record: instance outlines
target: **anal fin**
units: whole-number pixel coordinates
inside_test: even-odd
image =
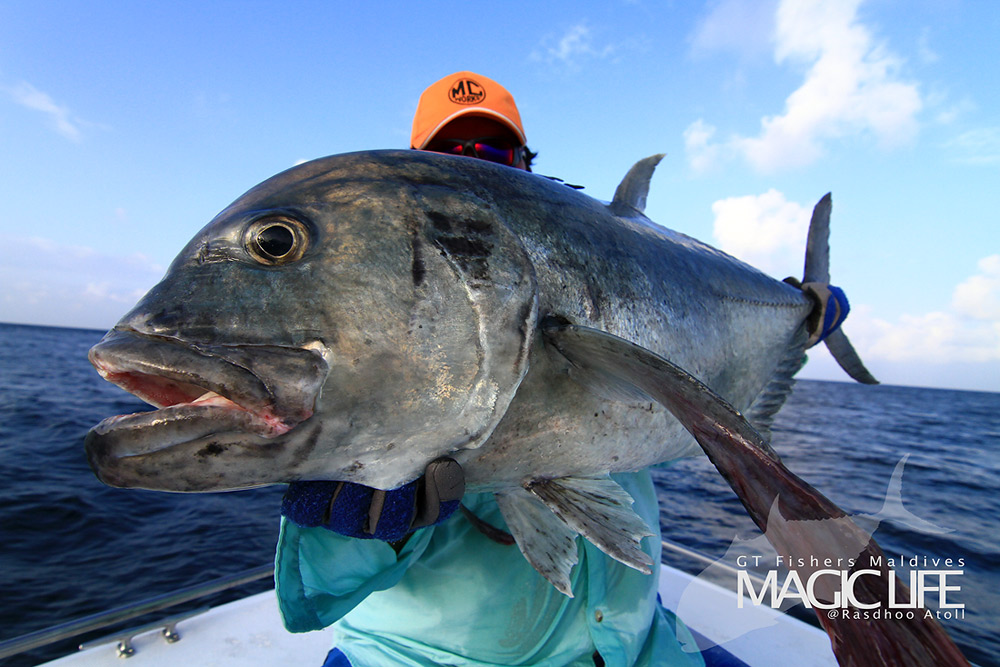
[[[805,348],[806,339],[804,330],[799,330],[769,382],[754,400],[745,413],[746,418],[766,441],[770,439],[770,430],[776,415],[784,405],[795,384],[794,376],[802,368],[806,361]]]

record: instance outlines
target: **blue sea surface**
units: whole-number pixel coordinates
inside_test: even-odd
[[[149,409],[145,404],[101,379],[86,360],[87,351],[104,332],[0,324],[0,582],[4,596],[0,611],[0,641],[67,621],[271,562],[277,534],[281,486],[224,494],[172,494],[105,487],[93,476],[83,452],[85,432],[105,417]],[[788,466],[849,513],[876,515],[882,520],[874,536],[888,556],[901,560],[941,558],[963,559],[960,589],[948,598],[965,605],[965,618],[942,622],[970,660],[981,665],[1000,665],[1000,446],[1000,394],[809,381],[801,381],[774,424],[773,445]],[[748,540],[759,534],[733,492],[703,456],[656,470],[664,538],[723,560],[735,539]],[[941,529],[931,532],[905,525],[896,515],[880,516],[892,472],[905,455],[901,501],[909,513]],[[30,665],[73,651],[80,638],[6,660],[8,666]],[[266,588],[266,581],[210,599],[215,604]],[[905,582],[907,568],[897,568]]]

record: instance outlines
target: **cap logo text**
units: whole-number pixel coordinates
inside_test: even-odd
[[[472,79],[460,79],[453,84],[449,91],[449,99],[456,104],[470,105],[479,103],[483,101],[486,95],[483,87]]]

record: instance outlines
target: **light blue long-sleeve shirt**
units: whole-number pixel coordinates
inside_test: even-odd
[[[443,523],[414,533],[399,554],[384,542],[346,538],[323,528],[301,528],[283,518],[278,545],[275,574],[280,611],[289,630],[300,633],[334,625],[336,645],[355,665],[399,665],[429,667],[433,665],[534,665],[538,666],[593,665],[593,652],[598,651],[608,665],[701,665],[700,655],[682,652],[677,637],[693,642],[686,628],[656,601],[660,540],[645,537],[643,547],[657,565],[652,575],[645,575],[614,561],[581,538],[580,560],[571,573],[574,598],[564,596],[532,568],[515,546],[502,545],[486,537],[459,513]],[[658,505],[649,472],[614,476],[636,501],[634,508],[650,526],[658,526]],[[480,518],[500,528],[507,528],[492,494],[467,495],[463,503]]]

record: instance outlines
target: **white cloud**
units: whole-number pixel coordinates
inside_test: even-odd
[[[946,339],[954,332],[954,319],[941,312],[933,312],[921,316],[903,315],[894,322],[869,315],[871,319],[867,322],[862,322],[862,313],[852,313],[851,336],[857,346],[864,350],[863,358],[871,360],[882,359],[889,361],[903,361],[919,359],[927,353],[939,354],[941,349],[930,341]]]
[[[848,321],[849,335],[864,360],[876,363],[880,361],[917,363],[926,366],[968,363],[1000,363],[1000,255],[991,255],[979,261],[977,272],[956,287],[949,307],[917,315],[905,314],[893,321],[875,317],[868,308],[853,309]]]
[[[956,122],[959,118],[977,110],[979,106],[968,97],[962,98],[955,102],[949,102],[947,94],[939,92],[927,95],[928,107],[936,107],[935,122],[942,125],[948,125]]]
[[[46,93],[25,82],[4,89],[15,103],[32,110],[38,111],[46,115],[59,134],[75,142],[81,141],[82,137],[80,126],[81,122],[73,116],[72,112],[66,107],[57,103]]]
[[[776,0],[722,0],[713,5],[707,14],[698,25],[691,40],[692,53],[697,56],[712,52],[723,51],[733,52],[744,57],[755,57],[765,54],[770,48],[774,28]]]
[[[933,64],[939,61],[940,57],[936,51],[934,51],[930,44],[930,27],[925,27],[921,32],[918,43],[918,53],[921,61],[926,64]]]
[[[685,148],[692,168],[699,172],[707,170],[718,161],[719,154],[722,149],[722,145],[710,143],[717,129],[699,119],[690,125],[683,133]]]
[[[549,35],[543,38],[539,44],[531,53],[531,59],[572,69],[579,69],[586,61],[614,59],[628,49],[637,48],[637,44],[631,41],[626,41],[619,43],[599,42],[594,32],[585,20],[571,26],[560,35]]]
[[[945,144],[945,148],[951,152],[955,161],[966,164],[979,165],[991,165],[1000,162],[1000,127],[987,127],[967,131],[959,135]]]
[[[962,362],[983,363],[1000,361],[1000,322],[974,322],[953,312],[937,311],[919,315],[902,315],[895,323],[880,319],[872,319],[868,325],[868,335],[859,339],[856,333],[859,318],[852,319],[851,336],[863,352],[862,358],[874,360],[882,359],[894,362],[911,362],[932,365]]]
[[[161,277],[164,269],[147,256],[137,253],[126,256],[110,255],[85,246],[70,246],[45,238],[29,238],[0,235],[0,242],[6,248],[16,248],[0,266],[0,312],[4,321],[104,329],[109,328]]]
[[[715,216],[713,235],[720,249],[765,272],[780,278],[789,275],[799,276],[802,269],[803,254],[812,210],[795,202],[788,201],[782,193],[772,189],[762,194],[728,198],[714,202],[711,208]]]
[[[754,137],[733,137],[722,152],[709,142],[689,146],[689,160],[702,168],[721,155],[738,154],[758,169],[765,171],[808,164],[819,158],[830,140],[847,136],[872,135],[886,148],[909,141],[917,132],[916,114],[923,108],[923,102],[916,84],[902,79],[899,74],[901,60],[873,38],[871,31],[857,21],[858,0],[839,2],[783,0],[778,8],[775,33],[774,55],[777,63],[807,67],[804,82],[786,99],[783,113],[762,118],[760,133]],[[695,122],[705,128],[704,120]]]
[[[956,313],[973,319],[996,322],[1000,322],[1000,253],[981,259],[978,264],[979,272],[957,286],[953,294],[952,307]]]
[[[887,369],[891,384],[894,375],[905,378],[904,383],[919,383],[920,371],[925,371],[926,378],[936,377],[950,366],[985,364],[1000,365],[1000,254],[992,254],[980,260],[974,273],[954,288],[950,303],[919,314],[903,314],[893,319],[881,318],[863,304],[853,306],[845,330],[864,362],[879,377],[879,369]],[[720,249],[777,278],[801,273],[811,208],[786,199],[782,193],[772,189],[762,194],[727,198],[712,204],[714,217],[713,237]],[[843,373],[831,366],[811,363],[809,376],[820,370],[823,377],[843,380]],[[979,378],[979,386],[999,390],[996,379]],[[946,383],[957,386],[950,378]]]

